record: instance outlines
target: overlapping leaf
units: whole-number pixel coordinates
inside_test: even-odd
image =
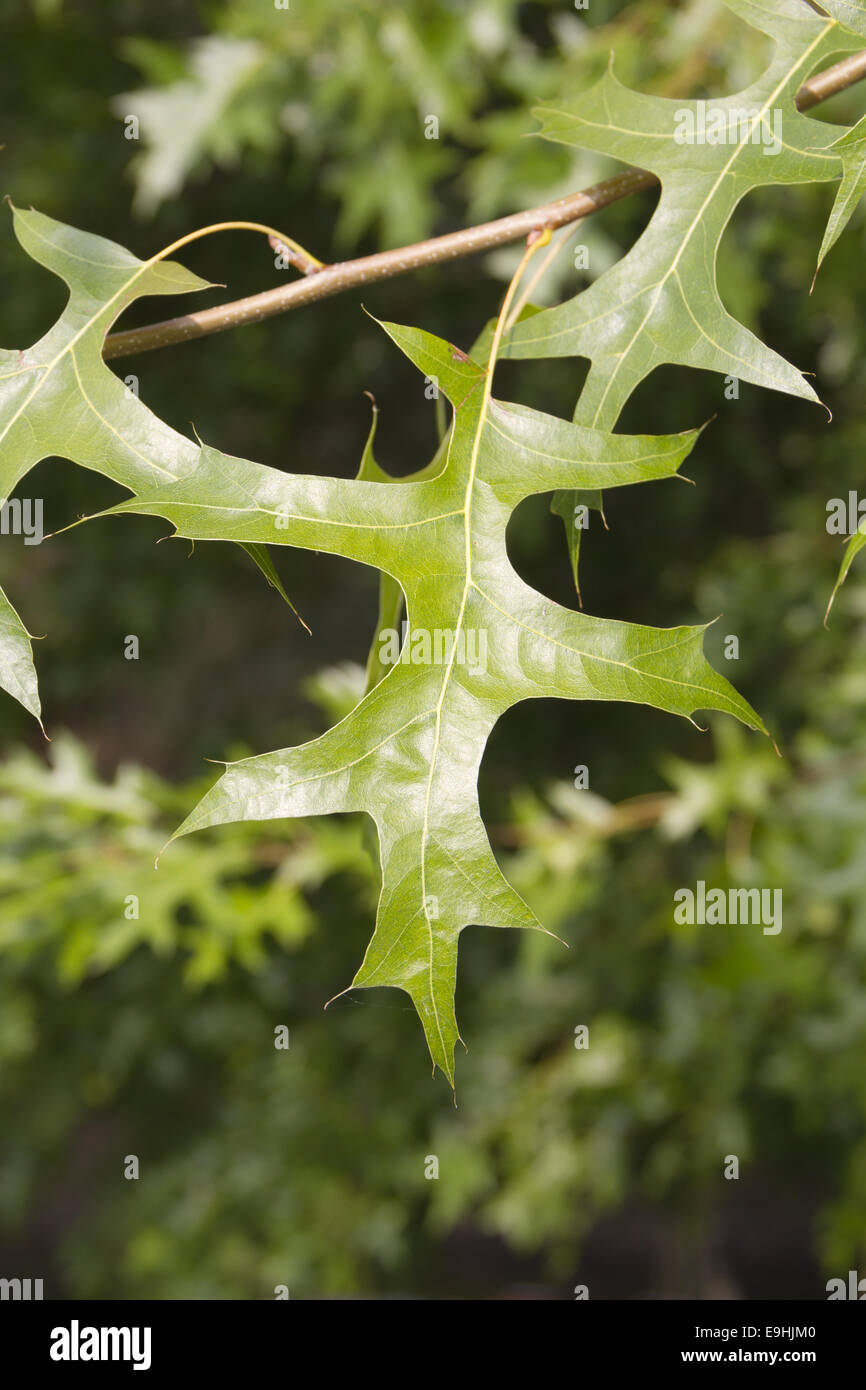
[[[842,161],[842,176],[818,257],[818,268],[849,222],[866,189],[866,116],[840,138],[833,147],[839,154]],[[835,19],[862,39],[866,39],[866,5],[863,0],[828,0],[823,7]]]
[[[654,172],[661,182],[661,197],[646,230],[627,255],[578,296],[513,327],[502,356],[523,357],[576,356],[590,359],[590,371],[574,418],[601,428],[612,428],[631,393],[654,368],[667,362],[703,368],[811,400],[818,399],[802,374],[726,312],[716,284],[716,254],[721,237],[739,201],[755,187],[828,181],[840,173],[840,154],[831,147],[846,133],[844,128],[815,120],[796,110],[795,93],[814,68],[840,51],[857,48],[860,40],[800,0],[725,0],[733,11],[776,41],[772,60],[762,78],[736,95],[706,103],[648,96],[623,87],[610,70],[601,82],[561,108],[540,108],[544,137],[605,153]]]
[[[208,287],[208,283],[175,262],[156,256],[144,263],[115,243],[61,224],[37,212],[13,209],[15,234],[26,253],[66,282],[70,292],[66,307],[54,326],[30,349],[0,352],[0,498],[8,498],[16,485],[38,461],[55,454],[99,472],[132,491],[154,479],[177,479],[195,465],[200,448],[154,415],[102,360],[103,339],[118,315],[140,296],[183,294]],[[0,590],[0,684],[38,718],[40,710],[36,675],[27,630],[4,594]],[[267,558],[259,549],[250,548],[250,556],[291,606]]]
[[[758,729],[759,717],[704,660],[700,627],[663,630],[591,618],[560,607],[523,584],[507,560],[505,537],[509,514],[525,496],[567,486],[614,486],[673,475],[693,444],[695,432],[667,438],[612,436],[490,398],[491,364],[482,369],[449,344],[417,330],[390,324],[387,332],[425,376],[435,376],[455,411],[445,464],[435,476],[398,482],[293,476],[203,446],[197,467],[177,483],[152,485],[112,511],[163,515],[184,537],[287,544],[328,551],[374,566],[398,583],[406,598],[409,629],[399,658],[348,717],[314,742],[233,763],[177,833],[231,821],[364,810],[377,825],[383,878],[375,933],[352,986],[396,986],[410,994],[421,1017],[434,1062],[451,1078],[457,1029],[453,1003],[459,932],[468,924],[537,928],[539,923],[497,868],[478,809],[477,774],[488,736],[503,712],[524,698],[553,697],[640,702],[689,717],[698,707],[728,711]]]
[[[144,263],[113,242],[71,228],[33,211],[13,210],[15,234],[26,253],[62,279],[69,286],[69,301],[55,325],[30,349],[0,352],[0,493],[7,498],[18,481],[41,459],[56,454],[95,470],[132,489],[158,478],[177,478],[195,465],[199,447],[167,426],[145,406],[102,360],[103,340],[113,321],[132,302],[142,296],[186,293],[207,287],[207,283],[175,262],[154,258]]]
[[[816,275],[825,258],[848,224],[866,189],[866,116],[838,140],[832,148],[839,153],[842,164],[842,175],[839,188],[830,214],[818,257]]]
[[[199,448],[158,419],[106,365],[101,356],[104,337],[116,317],[139,296],[184,293],[207,287],[206,282],[172,261],[141,261],[110,241],[70,228],[38,213],[14,209],[15,234],[27,254],[66,282],[71,293],[63,315],[31,349],[0,352],[0,497],[8,498],[17,484],[37,462],[55,454],[102,473],[132,489],[154,477],[176,478],[194,465]],[[38,718],[39,707],[36,677],[26,629],[4,595],[0,595],[0,684]]]

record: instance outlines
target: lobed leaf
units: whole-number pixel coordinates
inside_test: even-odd
[[[775,40],[774,55],[763,77],[741,92],[709,103],[644,95],[622,86],[611,69],[596,86],[562,107],[539,107],[544,138],[604,153],[653,172],[662,184],[659,202],[644,233],[625,256],[579,295],[514,326],[503,348],[503,357],[579,356],[590,359],[590,370],[574,418],[601,428],[612,428],[631,393],[656,367],[668,363],[704,368],[813,401],[818,397],[800,372],[725,311],[716,282],[716,254],[721,237],[740,199],[757,187],[818,182],[838,177],[841,166],[835,143],[846,134],[844,128],[812,119],[796,109],[796,92],[817,64],[838,52],[856,49],[859,41],[830,17],[821,16],[800,0],[779,0],[771,6],[754,0],[725,0],[731,10]]]
[[[31,638],[20,618],[4,593],[0,589],[0,686],[16,700],[41,723],[41,709],[36,672],[32,654]]]
[[[478,807],[477,776],[487,739],[498,718],[512,705],[529,698],[603,699],[642,703],[688,717],[703,707],[726,711],[761,730],[759,717],[702,656],[703,627],[659,629],[593,618],[561,607],[526,586],[509,564],[504,537],[511,512],[526,496],[574,485],[590,489],[674,477],[698,432],[658,437],[612,435],[491,398],[492,359],[482,368],[448,343],[418,329],[385,323],[387,333],[425,376],[434,376],[455,410],[443,466],[431,477],[379,481],[369,453],[360,478],[349,480],[288,475],[203,445],[196,468],[176,482],[152,484],[110,511],[165,516],[185,538],[296,545],[335,553],[375,567],[394,581],[406,598],[408,631],[388,670],[347,717],[316,741],[233,763],[176,833],[233,821],[352,811],[367,811],[378,828],[382,883],[375,933],[350,987],[394,986],[407,991],[419,1012],[434,1062],[452,1082],[457,1026],[453,1005],[459,933],[469,923],[541,929],[535,916],[502,876],[490,847]]]
[[[207,283],[178,264],[155,257],[144,263],[114,243],[59,223],[37,212],[13,209],[15,234],[26,253],[66,282],[70,296],[61,317],[40,340],[28,349],[0,352],[0,496],[8,498],[19,481],[42,459],[57,454],[101,473],[131,489],[156,477],[175,479],[194,466],[199,448],[156,417],[101,359],[103,339],[120,312],[140,296],[185,293],[208,287]],[[2,594],[4,639],[0,647],[0,684],[38,718],[39,707],[35,673],[25,630]]]

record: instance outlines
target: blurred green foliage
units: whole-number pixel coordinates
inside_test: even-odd
[[[6,700],[0,711],[6,751],[0,772],[0,1267],[45,1276],[50,1295],[269,1298],[281,1283],[295,1296],[408,1294],[481,1297],[530,1280],[564,1295],[581,1276],[594,1297],[734,1290],[752,1297],[823,1296],[824,1279],[866,1262],[866,580],[853,569],[826,631],[821,622],[841,551],[824,527],[827,500],[862,486],[866,450],[861,212],[807,294],[833,189],[759,193],[740,209],[720,251],[720,282],[727,305],[800,366],[813,370],[834,416],[745,387],[728,402],[716,377],[664,369],[631,401],[622,429],[677,430],[717,415],[687,470],[699,486],[655,485],[610,495],[607,532],[591,527],[582,546],[587,611],[658,624],[712,619],[707,652],[722,669],[725,634],[741,639],[735,682],[771,726],[782,752],[721,722],[708,734],[640,708],[524,704],[500,722],[482,768],[481,805],[510,878],[563,941],[466,931],[457,1009],[474,1046],[461,1065],[458,1105],[422,1071],[417,1020],[395,992],[363,992],[321,1007],[351,979],[368,933],[377,890],[367,824],[348,817],[227,829],[158,851],[210,778],[201,761],[297,742],[320,731],[355,699],[376,612],[376,576],[332,557],[280,554],[280,575],[315,635],[309,640],[246,558],[227,546],[154,546],[164,527],[131,518],[93,524],[29,550],[3,537],[0,576],[36,631],[50,746]],[[762,66],[764,45],[717,3],[595,0],[586,13],[558,3],[292,5],[151,3],[14,5],[5,0],[4,192],[144,253],[205,222],[241,216],[279,225],[326,260],[466,224],[580,187],[608,170],[532,139],[531,103],[594,80],[615,47],[621,80],[668,94],[710,95],[742,85]],[[398,474],[416,468],[435,442],[434,413],[350,296],[233,334],[119,363],[162,417],[229,450],[289,469],[352,476],[367,431],[369,388],[381,407],[381,462]],[[496,305],[511,251],[368,288],[362,300],[381,317],[417,323],[467,346]],[[673,891],[696,881],[784,889],[784,930],[674,926]],[[519,508],[508,537],[516,568],[559,602],[574,602],[561,528],[542,497]],[[61,288],[24,262],[8,230],[0,240],[6,342],[29,342],[61,305]],[[236,296],[280,282],[268,252],[241,238],[209,240],[186,261]],[[34,474],[50,531],[115,497],[105,481],[49,460]],[[570,416],[573,364],[503,364],[504,394]],[[635,238],[651,203],[631,199],[580,228],[594,275]],[[838,121],[863,113],[857,87],[825,108]],[[543,295],[574,284],[566,253]],[[125,141],[123,116],[140,112],[141,141]],[[123,637],[139,634],[142,660],[123,661]],[[727,1153],[742,1159],[738,1184],[721,1177]],[[128,1153],[140,1156],[140,1181],[122,1178]],[[589,765],[590,790],[572,788],[576,764]],[[424,141],[426,115],[439,115],[440,141]],[[423,1178],[429,1154],[439,1156],[439,1181]],[[590,1049],[574,1049],[578,1025],[590,1027]],[[277,1026],[290,1028],[290,1049],[274,1049]]]

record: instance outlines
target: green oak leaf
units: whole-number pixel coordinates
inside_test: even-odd
[[[863,0],[821,0],[821,8],[842,25],[862,37],[866,39],[866,5]]]
[[[816,270],[816,276],[824,259],[847,225],[866,188],[866,116],[835,142],[833,147],[840,155],[842,162],[842,176],[819,253]],[[862,39],[866,39],[866,4],[861,0],[826,0],[822,7],[835,19]]]
[[[579,576],[580,548],[583,529],[591,511],[596,510],[604,523],[603,494],[599,489],[591,492],[571,490],[557,490],[553,495],[550,507],[551,513],[560,517],[564,527],[571,571],[577,597],[582,606]]]
[[[574,418],[599,428],[612,429],[632,391],[658,366],[670,362],[715,371],[814,401],[818,398],[802,374],[731,316],[724,307],[716,283],[716,254],[721,237],[740,200],[755,187],[827,181],[840,173],[840,154],[832,148],[846,130],[799,113],[795,93],[817,64],[838,52],[858,48],[858,40],[830,17],[823,17],[801,0],[725,0],[737,15],[775,40],[774,54],[763,77],[736,95],[704,103],[646,95],[625,88],[610,71],[592,89],[560,107],[539,107],[543,136],[554,141],[598,151],[653,172],[662,184],[659,202],[644,233],[626,255],[578,296],[514,326],[500,354],[506,357],[578,356],[590,359],[590,369]]]
[[[825,615],[825,627],[834,602],[839,590],[846,579],[854,559],[866,543],[866,519],[864,519],[859,528],[848,540],[835,584],[828,603]]]
[[[506,552],[506,529],[511,512],[525,497],[573,485],[594,489],[674,476],[697,433],[658,437],[611,435],[491,398],[492,359],[483,367],[446,342],[414,328],[385,324],[387,333],[426,377],[435,377],[454,410],[447,448],[426,476],[380,482],[368,458],[365,478],[347,479],[290,475],[204,446],[195,469],[176,483],[154,483],[109,511],[164,516],[184,538],[285,544],[335,553],[374,567],[396,582],[406,597],[408,628],[400,657],[344,720],[312,742],[232,763],[176,834],[233,821],[353,811],[367,811],[378,829],[382,882],[375,932],[350,987],[396,986],[410,995],[421,1018],[432,1058],[453,1084],[456,1024],[454,998],[459,933],[468,924],[541,929],[533,913],[501,875],[479,813],[477,775],[489,734],[504,711],[525,699],[555,697],[644,703],[689,718],[697,708],[727,711],[757,730],[764,728],[755,712],[707,662],[702,651],[703,627],[653,628],[590,617],[559,606],[527,586],[513,570]]]
[[[144,263],[113,242],[63,225],[34,211],[13,210],[15,234],[26,253],[66,282],[70,293],[65,310],[50,330],[30,349],[0,352],[0,494],[8,496],[18,481],[40,460],[56,454],[95,470],[130,488],[159,479],[175,479],[195,466],[199,447],[161,422],[107,366],[101,357],[104,337],[119,314],[140,296],[186,293],[210,286],[179,264],[154,258]]]
[[[200,446],[163,423],[102,360],[103,339],[118,316],[139,297],[180,294],[210,288],[210,284],[175,262],[162,259],[163,252],[143,262],[115,243],[54,221],[36,211],[13,208],[14,230],[20,245],[33,259],[65,281],[70,297],[59,319],[34,346],[18,351],[0,351],[0,498],[8,498],[19,481],[41,460],[55,454],[101,473],[132,491],[154,479],[174,480],[195,467]],[[0,685],[39,718],[36,676],[25,628],[0,590]],[[249,547],[248,554],[297,615],[263,547]]]
[[[162,423],[106,365],[101,356],[103,340],[112,323],[127,306],[141,296],[184,293],[208,287],[207,283],[176,263],[155,258],[144,263],[114,243],[64,225],[32,210],[13,209],[15,233],[25,252],[61,278],[69,288],[69,300],[60,318],[34,346],[18,351],[0,351],[0,496],[7,499],[21,478],[40,460],[56,454],[102,473],[132,490],[155,479],[175,479],[196,465],[198,446]],[[39,717],[35,673],[24,628],[3,595],[2,641],[0,645],[0,684]]]
[[[41,723],[41,711],[36,672],[32,654],[31,638],[19,616],[0,589],[0,686],[16,699],[19,703]]]
[[[866,189],[866,116],[865,116],[831,147],[839,153],[842,163],[842,176],[819,253],[815,272],[816,276],[826,256],[848,224]]]

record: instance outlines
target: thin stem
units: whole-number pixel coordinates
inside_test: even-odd
[[[551,230],[547,228],[530,233],[523,254],[510,282],[498,316],[492,340],[488,362],[488,377],[486,385],[488,400],[492,384],[492,378],[498,358],[502,339],[505,332],[513,302],[521,279],[529,261],[539,249],[551,241]]]
[[[304,279],[239,300],[144,327],[111,334],[104,340],[103,357],[111,359],[178,343],[259,321],[366,284],[404,274],[424,266],[461,258],[520,240],[534,230],[564,227],[634,193],[651,188],[659,182],[653,174],[636,169],[630,170],[579,192],[529,210],[408,246],[316,269]],[[866,78],[866,49],[839,62],[805,82],[796,95],[796,104],[802,112]],[[247,223],[226,223],[223,227],[257,227]],[[265,229],[287,245],[296,246],[289,239]],[[322,265],[297,248],[316,268]]]
[[[518,320],[523,309],[530,300],[537,285],[551,265],[570,237],[581,225],[581,220],[562,229],[560,236],[552,241],[545,256],[533,274],[529,279],[516,300],[505,324],[505,331],[507,334]]]
[[[162,260],[193,241],[215,233],[233,230],[249,230],[266,235],[273,248],[290,256],[292,262],[306,274],[324,268],[324,263],[315,258],[298,243],[268,225],[246,221],[227,221],[208,225],[190,232],[164,248],[151,259],[151,263]]]

